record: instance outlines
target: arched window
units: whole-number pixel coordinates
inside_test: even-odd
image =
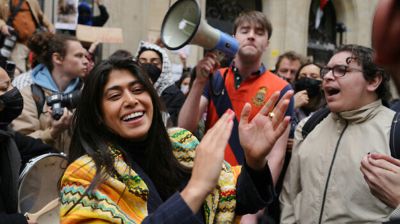
[[[315,63],[325,64],[331,57],[336,46],[336,12],[334,6],[330,0],[312,0],[310,8],[309,22],[308,35],[309,35],[308,42],[307,55],[313,57]]]
[[[262,7],[261,0],[248,0],[244,1],[236,0],[206,0],[206,19],[209,24],[214,27],[226,33],[232,34],[233,24],[235,19],[241,12],[246,11],[254,10],[261,11]]]

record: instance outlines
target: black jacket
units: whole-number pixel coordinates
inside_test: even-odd
[[[170,116],[173,126],[177,126],[178,116],[181,108],[185,100],[185,96],[184,95],[176,85],[171,85],[164,90],[161,95],[161,100],[162,102],[165,106]]]
[[[103,5],[99,5],[98,8],[99,6],[100,15],[96,16],[95,15],[92,19],[92,25],[95,26],[102,27],[107,21],[109,17],[109,15],[105,6]]]
[[[23,214],[18,214],[18,198],[17,194],[18,190],[18,179],[21,168],[32,158],[42,154],[56,151],[51,147],[41,142],[41,140],[29,137],[10,130],[4,130],[0,129],[0,224],[8,224],[13,223],[17,224],[21,223],[25,224],[27,221]]]

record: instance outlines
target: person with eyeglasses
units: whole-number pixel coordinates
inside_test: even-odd
[[[171,69],[171,63],[168,56],[167,52],[163,49],[157,45],[143,41],[141,41],[136,56],[137,61],[143,66],[145,70],[153,72],[147,72],[153,85],[161,99],[161,100],[169,114],[173,126],[177,126],[178,115],[183,104],[185,100],[185,96],[175,84],[175,81],[172,76]]]
[[[307,118],[300,122],[295,133],[295,141],[291,160],[284,181],[280,199],[282,209],[281,223],[374,223],[386,221],[394,209],[384,204],[372,194],[359,168],[361,161],[366,154],[373,152],[390,155],[389,140],[390,129],[395,112],[384,106],[383,102],[389,97],[388,75],[382,68],[373,63],[373,49],[357,45],[343,45],[335,52],[326,66],[321,69],[322,87],[330,113],[304,138],[302,134]]]

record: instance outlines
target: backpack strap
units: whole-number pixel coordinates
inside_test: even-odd
[[[391,156],[397,159],[400,159],[400,148],[399,150],[400,144],[400,112],[396,112],[396,113],[393,119],[390,132],[390,139],[389,144],[390,146]]]
[[[14,8],[12,2],[12,0],[10,0],[9,3],[9,5],[11,13],[6,23],[8,24],[6,25],[12,26],[13,21],[20,10],[22,6],[22,5],[24,2],[24,0],[19,0],[19,1],[18,5]]]
[[[329,108],[327,107],[325,107],[317,111],[313,114],[311,116],[305,123],[302,129],[302,134],[304,140],[311,131],[326,117],[327,117],[330,112]]]
[[[36,105],[38,114],[38,118],[43,112],[43,107],[45,102],[45,98],[44,91],[38,85],[33,83],[31,86],[32,95]]]
[[[232,109],[233,111],[233,106],[227,91],[225,91],[225,85],[223,77],[220,73],[224,73],[228,71],[229,68],[226,68],[227,70],[221,69],[216,72],[213,76],[212,81],[214,85],[212,87],[219,88],[223,88],[219,90],[222,93],[216,97],[213,92],[210,85],[209,95],[210,93],[210,99],[214,104],[219,118],[223,116],[227,109]],[[239,133],[238,129],[239,123],[235,115],[233,119],[233,127],[231,135],[229,140],[229,144],[235,157],[238,164],[243,164],[245,158],[243,149],[240,144],[239,137]]]

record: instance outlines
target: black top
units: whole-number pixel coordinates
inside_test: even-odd
[[[170,116],[173,126],[177,126],[178,117],[181,107],[182,107],[185,100],[185,96],[184,95],[176,85],[172,85],[168,87],[162,92],[160,99],[165,106]]]
[[[105,6],[103,5],[99,5],[99,7],[100,15],[96,16],[95,15],[92,19],[92,26],[96,26],[100,27],[104,25],[107,21],[109,17],[109,15],[107,11]]]
[[[142,179],[146,184],[149,190],[149,197],[147,203],[148,211],[149,215],[143,221],[143,223],[204,223],[204,212],[202,208],[197,214],[193,214],[188,206],[178,192],[165,199],[161,197],[155,185],[143,169],[144,163],[146,159],[145,150],[146,141],[140,142],[128,142],[119,140],[119,146],[123,147],[128,154],[132,168]],[[273,186],[272,177],[268,165],[263,171],[257,171],[253,170],[245,163],[242,167],[241,174],[239,175],[236,188],[237,194],[236,198],[237,202],[235,213],[238,215],[242,215],[256,212],[271,202],[275,194]],[[182,189],[186,186],[188,179],[182,181]]]
[[[9,130],[0,130],[0,224],[8,224],[12,223],[19,224],[26,224],[27,222],[26,218],[21,214],[17,213],[18,203],[17,199],[18,177],[21,169],[31,158],[50,152],[57,152],[51,146],[44,144],[41,140],[32,138]]]

